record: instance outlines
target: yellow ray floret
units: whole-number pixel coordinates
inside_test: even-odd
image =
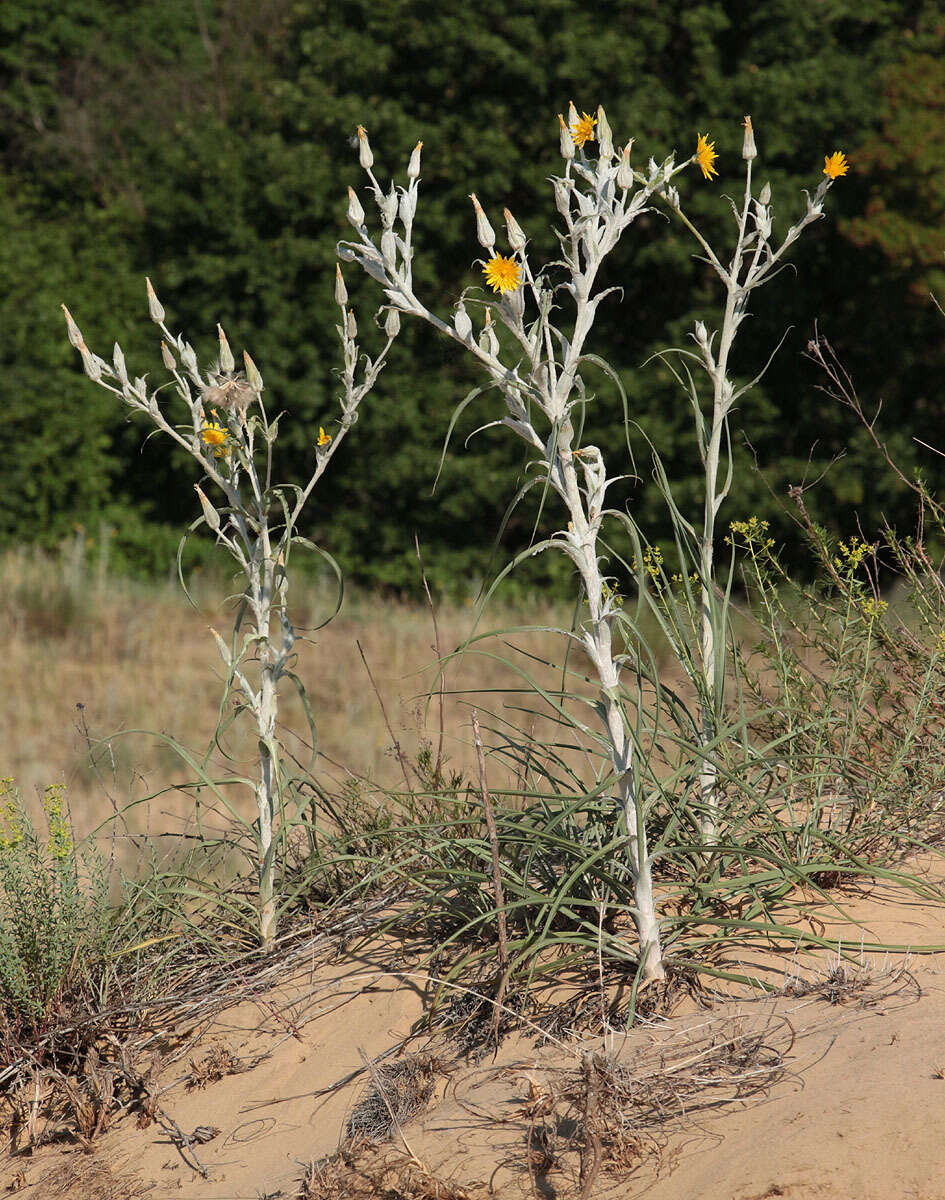
[[[845,157],[844,153],[840,151],[836,151],[827,157],[825,154],[825,166],[822,172],[831,180],[847,174],[849,169],[849,164]]]
[[[586,142],[595,140],[594,127],[598,121],[587,113],[583,113],[580,119],[573,123],[570,127],[571,135],[575,145],[582,148]]]
[[[330,444],[332,437],[320,425],[316,446],[322,448]]]
[[[483,268],[487,284],[496,292],[503,293],[516,290],[520,284],[521,274],[521,269],[514,259],[496,254]]]
[[[718,172],[713,165],[718,156],[714,149],[715,142],[709,142],[706,135],[699,133],[697,139],[697,147],[694,158],[703,173],[704,179],[709,180],[714,176],[718,176]]]
[[[227,455],[230,449],[228,442],[230,436],[228,430],[218,422],[214,421],[203,426],[200,435],[201,439],[207,446],[212,447],[215,458],[221,458]]]

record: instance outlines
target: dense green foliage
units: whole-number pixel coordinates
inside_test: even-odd
[[[56,543],[76,525],[113,524],[119,558],[140,571],[166,570],[183,523],[195,516],[191,466],[85,380],[66,338],[58,305],[65,300],[99,354],[120,339],[133,374],[161,370],[144,299],[143,275],[150,274],[170,316],[206,356],[219,319],[235,348],[248,347],[265,376],[271,408],[285,410],[283,471],[301,477],[319,424],[332,425],[338,355],[332,287],[335,242],[346,235],[345,188],[362,182],[350,139],[358,122],[368,127],[381,176],[400,171],[416,139],[425,141],[416,268],[418,293],[441,314],[477,276],[474,225],[467,194],[473,187],[494,217],[507,203],[544,257],[554,256],[554,208],[547,177],[558,168],[556,112],[604,103],[618,142],[636,136],[635,157],[691,152],[698,130],[716,138],[721,177],[709,185],[694,171],[685,201],[717,246],[732,230],[724,196],[739,187],[742,114],[751,112],[782,229],[803,207],[801,188],[817,186],[825,152],[846,149],[854,168],[831,192],[827,217],[795,247],[794,266],[766,291],[740,344],[736,370],[749,378],[791,326],[773,368],[736,417],[749,441],[736,452],[762,472],[742,471],[722,519],[772,512],[790,484],[814,478],[844,451],[807,502],[839,531],[905,518],[909,500],[890,483],[873,483],[875,462],[854,417],[817,391],[818,375],[801,355],[816,320],[853,373],[868,408],[882,397],[884,429],[901,463],[920,464],[933,483],[941,466],[911,440],[929,437],[942,378],[941,325],[927,290],[942,285],[944,163],[940,147],[945,25],[931,0],[825,0],[817,4],[650,0],[580,6],[553,0],[524,7],[483,0],[473,9],[431,8],[411,0],[162,0],[8,0],[0,9],[0,412],[0,541]],[[359,580],[400,588],[416,583],[413,534],[419,533],[430,574],[441,585],[485,573],[522,453],[500,429],[462,440],[493,414],[488,394],[468,411],[433,497],[430,492],[450,411],[477,379],[455,351],[422,328],[409,327],[310,513],[311,533]],[[619,369],[636,421],[655,440],[689,504],[697,503],[697,473],[688,406],[652,351],[682,342],[696,317],[712,320],[718,292],[682,228],[648,216],[612,257],[605,282],[624,286],[623,302],[601,310],[594,348]],[[591,420],[617,471],[625,445],[619,400],[603,375]],[[640,482],[626,494],[654,540],[666,527],[641,440],[635,448]],[[501,562],[530,538],[537,509],[524,504],[503,534]],[[379,298],[371,283],[348,274],[363,330]]]

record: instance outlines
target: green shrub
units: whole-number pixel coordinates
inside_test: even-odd
[[[104,949],[110,925],[106,873],[94,851],[75,844],[68,817],[63,785],[47,786],[42,800],[47,834],[42,837],[31,820],[12,778],[0,779],[0,1020],[6,1028],[41,1027],[66,998],[73,984]]]

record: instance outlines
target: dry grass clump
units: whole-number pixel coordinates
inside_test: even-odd
[[[365,1141],[349,1146],[332,1158],[319,1163],[310,1164],[295,1200],[485,1200],[491,1193],[486,1184],[479,1182],[464,1184],[439,1178],[414,1160],[398,1151],[382,1150]]]
[[[441,1064],[436,1057],[425,1053],[416,1053],[371,1066],[372,1082],[353,1108],[345,1124],[345,1138],[354,1142],[364,1139],[374,1143],[388,1140],[398,1126],[412,1119],[424,1109],[434,1095]]]
[[[836,955],[821,969],[807,976],[793,972],[786,977],[783,994],[794,997],[817,997],[833,1005],[843,1005],[856,1001],[859,1008],[869,1007],[905,994],[919,995],[919,986],[905,961],[878,967],[862,956],[853,960]]]
[[[554,1169],[556,1195],[585,1199],[610,1186],[621,1186],[645,1161],[661,1163],[668,1133],[695,1115],[735,1101],[745,1102],[763,1095],[785,1075],[785,1061],[793,1044],[793,1031],[770,1021],[755,1029],[742,1019],[726,1033],[713,1030],[705,1036],[687,1039],[670,1050],[653,1048],[624,1063],[615,1053],[583,1052],[579,1065],[522,1072],[528,1090],[519,1113],[527,1124],[525,1135],[526,1163],[534,1192],[542,1195],[543,1177]]]

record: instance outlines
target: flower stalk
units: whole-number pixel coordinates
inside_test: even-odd
[[[478,241],[492,256],[484,268],[487,282],[498,296],[473,302],[484,312],[479,337],[467,308],[472,299],[464,294],[448,322],[430,311],[414,292],[408,252],[392,266],[363,223],[356,228],[360,239],[339,244],[339,257],[355,261],[381,284],[392,310],[422,319],[469,352],[505,401],[505,413],[494,424],[504,425],[531,447],[547,485],[562,501],[568,524],[529,553],[555,549],[571,558],[581,578],[588,614],[578,636],[597,676],[601,733],[612,777],[616,814],[626,833],[627,867],[632,875],[641,978],[657,982],[665,976],[646,827],[646,806],[639,782],[639,765],[621,693],[622,657],[614,648],[614,627],[619,615],[618,601],[600,570],[605,557],[600,538],[609,481],[603,454],[597,446],[579,446],[571,414],[587,400],[580,369],[598,306],[614,289],[596,289],[601,264],[636,218],[648,209],[678,171],[672,156],[643,176],[629,165],[630,143],[614,159],[612,133],[601,108],[596,119],[569,110],[570,123],[558,118],[564,174],[553,180],[556,202],[566,229],[558,234],[567,274],[564,288],[573,304],[572,325],[567,334],[553,322],[552,288],[544,272],[532,270],[523,229],[505,213],[511,256],[495,253],[495,232],[478,198],[472,196]],[[410,244],[417,180],[412,177],[403,192],[412,198],[399,245],[405,250]],[[593,139],[595,125],[606,134],[606,152],[595,163],[585,158],[584,145]],[[371,169],[366,169],[384,227],[385,195]],[[495,330],[500,325],[513,350],[505,355]]]
[[[63,305],[69,339],[81,355],[88,376],[143,416],[193,458],[204,475],[196,488],[202,515],[191,527],[191,532],[204,523],[236,562],[243,581],[242,608],[230,646],[211,630],[228,670],[226,688],[253,721],[258,755],[255,778],[238,780],[251,787],[257,818],[249,823],[228,803],[229,811],[253,839],[258,875],[258,936],[263,950],[271,950],[278,928],[278,850],[287,833],[287,780],[277,728],[281,685],[288,677],[301,692],[302,686],[294,670],[296,634],[288,615],[288,560],[294,544],[310,545],[297,534],[298,523],[309,497],[357,418],[359,406],[383,367],[397,330],[388,323],[386,344],[374,361],[360,352],[354,313],[346,309],[347,296],[339,267],[333,286],[342,316],[338,328],[344,359],[339,425],[332,436],[321,427],[312,441],[313,467],[304,486],[271,484],[273,453],[279,422],[268,419],[263,400],[264,382],[258,367],[248,353],[244,355],[245,371],[239,372],[225,333],[218,325],[219,358],[211,368],[201,371],[194,348],[165,325],[165,311],[147,280],[149,314],[162,333],[161,356],[186,424],[177,424],[169,415],[164,386],[151,389],[144,378],[129,380],[122,351],[116,346],[112,366],[89,351],[74,320]],[[362,160],[371,158],[365,137],[361,141]],[[357,214],[356,196],[350,209]]]

